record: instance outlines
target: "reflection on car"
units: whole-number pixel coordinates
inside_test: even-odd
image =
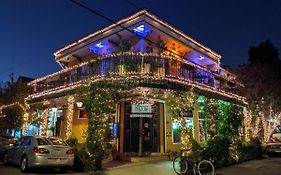
[[[64,171],[65,171],[73,165],[74,157],[74,152],[73,148],[69,146],[66,142],[58,138],[50,138],[39,136],[27,136],[18,140],[7,152],[4,156],[4,164],[10,163],[20,165],[22,172],[26,172],[29,168],[38,167],[57,167]]]

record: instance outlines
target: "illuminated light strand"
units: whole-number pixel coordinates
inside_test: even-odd
[[[254,138],[256,137],[260,137],[260,134],[263,135],[263,139],[266,143],[267,142],[269,141],[271,136],[277,127],[279,126],[281,118],[281,112],[273,114],[273,112],[271,113],[271,117],[274,119],[273,122],[267,120],[264,113],[265,112],[259,111],[257,117],[256,115],[255,123],[252,124],[253,119],[254,121],[253,113],[252,111],[248,111],[244,113],[244,121],[245,133],[245,137],[246,141],[249,141],[252,133]],[[262,128],[259,127],[262,126]]]
[[[243,119],[244,127],[245,139],[246,141],[250,141],[251,134],[252,128],[252,112],[250,111],[244,111],[244,115]]]
[[[23,125],[23,135],[26,136],[27,134],[27,129],[28,123],[29,113],[25,112],[23,116],[23,122],[24,120]]]
[[[192,45],[196,44],[199,49],[200,50],[204,52],[204,51],[214,59],[220,64],[221,55],[213,51],[209,48],[205,46],[188,36],[184,33],[167,23],[145,10],[142,10],[138,12],[113,24],[112,24],[109,26],[95,32],[71,44],[70,44],[55,52],[54,55],[56,57],[56,61],[58,56],[61,56],[61,52],[70,48],[81,43],[82,43],[90,38],[91,38],[101,33],[105,32],[114,27],[121,25],[121,24],[135,19],[136,17],[141,15],[144,14],[150,17],[159,23],[170,29],[176,33],[182,36],[190,42],[191,41],[190,45]]]
[[[73,114],[74,116],[74,104],[75,100],[74,96],[69,96],[67,100],[68,105],[66,117],[66,121],[65,136],[67,140],[70,136],[71,136],[72,132]]]
[[[232,78],[226,76],[215,73],[208,69],[202,66],[191,62],[182,58],[179,58],[179,59],[169,55],[154,53],[150,53],[136,52],[138,53],[132,52],[127,52],[123,53],[116,53],[108,54],[100,56],[95,59],[88,62],[81,63],[72,67],[66,68],[62,70],[34,80],[27,84],[30,85],[34,85],[39,82],[55,76],[61,74],[65,73],[89,64],[90,63],[96,62],[96,61],[105,59],[110,58],[115,58],[117,59],[121,57],[119,56],[135,56],[146,57],[144,56],[150,57],[152,56],[158,58],[170,59],[174,60],[179,61],[179,65],[181,63],[187,64],[194,67],[202,70],[215,76],[220,78],[225,79],[234,83],[239,86],[244,87],[244,85],[239,82],[239,81],[231,79]],[[233,76],[233,74],[229,73],[229,74]]]
[[[35,98],[38,98],[42,96],[45,96],[61,92],[68,90],[71,90],[79,87],[82,85],[89,85],[92,83],[102,80],[115,80],[130,79],[135,78],[144,79],[161,80],[165,80],[179,83],[185,85],[197,88],[201,90],[206,91],[217,94],[236,100],[241,101],[245,104],[247,104],[246,99],[247,98],[219,89],[217,89],[213,87],[193,81],[184,79],[180,80],[175,79],[171,77],[165,77],[151,76],[144,74],[137,74],[134,72],[132,73],[128,73],[125,75],[132,75],[129,77],[121,77],[121,76],[117,78],[112,77],[108,78],[109,77],[105,78],[102,76],[96,76],[92,77],[88,80],[83,80],[77,81],[77,82],[62,86],[42,92],[34,94],[28,96],[27,99],[28,100]],[[115,74],[113,73],[112,72],[111,76]]]
[[[47,108],[43,110],[43,114],[41,126],[41,135],[43,136],[47,136],[47,129],[48,125],[47,127],[48,123],[48,109]]]
[[[19,102],[15,102],[7,105],[4,105],[0,106],[0,113],[2,113],[2,109],[5,108],[7,108],[17,105],[23,109],[25,111],[26,108]]]

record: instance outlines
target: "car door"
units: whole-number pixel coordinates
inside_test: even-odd
[[[32,139],[28,136],[26,137],[24,137],[24,138],[20,145],[19,146],[19,147],[16,154],[16,164],[21,164],[21,160],[24,153],[25,154],[27,155],[28,150],[30,146],[31,140]]]
[[[12,146],[8,152],[8,156],[9,162],[16,164],[19,164],[17,163],[18,161],[18,156],[17,158],[18,151],[22,142],[23,142],[24,138],[19,139],[13,146]]]

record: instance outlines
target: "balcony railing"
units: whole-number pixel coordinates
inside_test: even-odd
[[[64,69],[60,71],[42,78],[36,79],[29,84],[33,87],[33,94],[44,94],[44,92],[49,92],[60,89],[63,91],[63,88],[71,86],[75,84],[95,78],[109,77],[113,75],[123,76],[138,75],[143,75],[160,77],[183,81],[190,82],[198,86],[209,87],[216,90],[226,92],[237,95],[239,94],[236,82],[228,80],[217,73],[189,62],[188,60],[179,59],[169,56],[156,54],[136,53],[121,53],[119,54],[111,54],[102,56],[91,62],[78,65],[71,68]]]

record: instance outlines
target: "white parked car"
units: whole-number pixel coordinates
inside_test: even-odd
[[[68,146],[68,144],[62,140],[58,138],[50,138],[38,136],[27,136],[20,139],[5,153],[4,158],[4,164],[10,163],[20,165],[22,172],[26,172],[29,168],[38,167],[50,167],[59,168],[63,171],[67,171],[67,169],[73,166],[74,158],[74,151],[72,147]]]
[[[279,155],[281,155],[281,133],[276,133],[272,134],[270,141],[271,140],[270,142],[266,144],[266,152],[268,156]]]

